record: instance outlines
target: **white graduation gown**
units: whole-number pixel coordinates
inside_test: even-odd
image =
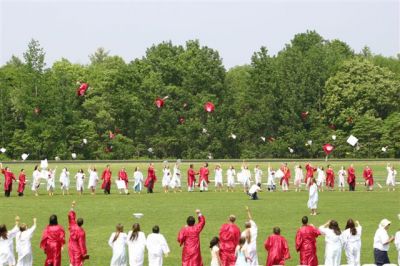
[[[62,185],[61,184],[61,189],[64,190],[68,190],[69,188],[70,183],[70,179],[69,177],[70,173],[67,171],[63,170],[60,175],[60,179],[59,180]]]
[[[75,175],[76,183],[76,187],[77,191],[80,191],[84,189],[84,174],[79,172]]]
[[[318,188],[316,184],[314,183],[310,186],[309,193],[309,199],[307,205],[309,209],[317,209],[318,199]]]
[[[35,224],[32,227],[22,232],[18,232],[16,236],[16,249],[18,256],[18,258],[16,266],[32,266],[33,264],[33,256],[32,252],[31,239],[36,228]]]
[[[320,226],[322,227],[319,227],[320,232],[325,236],[325,264],[323,265],[336,266],[340,266],[341,258],[342,244],[341,239],[341,235],[336,235],[333,230],[326,227]]]
[[[41,175],[40,171],[36,170],[34,170],[32,177],[33,181],[32,182],[32,191],[36,191],[38,188],[40,184]]]
[[[256,223],[252,220],[250,220],[251,227],[250,228],[250,243],[247,244],[247,249],[248,255],[251,259],[251,262],[247,262],[250,263],[247,265],[252,266],[259,266],[257,252],[257,247],[256,243],[257,241],[258,229]],[[247,236],[246,235],[246,231],[243,231],[241,235],[243,237]]]
[[[129,257],[129,265],[132,266],[143,266],[144,260],[144,256],[146,244],[146,238],[144,233],[142,232],[138,232],[138,238],[134,240],[130,240],[133,231],[129,231],[127,238],[128,251]]]
[[[317,184],[318,186],[322,186],[325,182],[325,178],[326,178],[324,170],[323,170],[319,168],[317,170]]]
[[[254,171],[255,179],[255,183],[258,184],[258,183],[262,183],[262,173],[263,173],[261,169],[257,168],[255,168]]]
[[[126,233],[120,233],[117,239],[113,242],[116,232],[112,233],[108,242],[109,246],[111,247],[113,251],[113,255],[111,261],[110,266],[128,266],[127,262],[126,245],[127,237]]]
[[[166,169],[163,169],[163,173],[162,184],[163,187],[169,186],[170,182],[170,178],[171,174],[170,170],[168,168],[164,168]]]
[[[361,239],[362,232],[362,228],[363,227],[359,226],[355,228],[357,232],[356,235],[352,235],[350,231],[350,229],[346,229],[346,230],[342,232],[341,237],[347,260],[347,264],[353,266],[360,266]]]
[[[89,170],[89,176],[88,189],[95,188],[96,188],[99,177],[98,176],[97,171]]]
[[[143,176],[142,172],[138,171],[135,171],[134,174],[134,183],[133,188],[136,192],[140,192],[142,190]]]
[[[215,181],[215,185],[220,184],[224,183],[223,182],[223,174],[222,169],[215,169],[215,178],[214,176]]]
[[[172,180],[171,178],[170,187],[173,188],[177,187],[180,188],[181,186],[181,172],[179,168],[175,166],[174,165]]]
[[[47,181],[47,191],[54,190],[55,188],[55,176],[56,172],[54,171],[52,172],[47,172],[49,173]]]
[[[18,232],[19,232],[19,228],[18,226],[14,226],[14,228],[7,233],[7,239],[4,239],[0,237],[0,264],[1,266],[5,265],[6,266],[11,265],[15,265],[16,261],[15,260],[13,245],[13,240]]]
[[[148,256],[149,266],[162,266],[163,264],[163,255],[168,253],[171,251],[170,250],[166,241],[163,235],[161,234],[152,233],[148,235],[146,242],[146,246],[148,250]]]
[[[236,173],[234,169],[228,169],[227,172],[227,185],[230,187],[234,187],[235,185],[235,177]]]

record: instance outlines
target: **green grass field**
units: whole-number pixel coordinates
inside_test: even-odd
[[[144,216],[139,222],[146,235],[150,232],[153,225],[157,224],[166,238],[171,250],[170,256],[164,260],[164,265],[180,265],[181,249],[178,245],[176,239],[179,230],[185,223],[187,216],[193,215],[196,208],[200,208],[206,219],[206,225],[201,235],[202,255],[205,266],[210,264],[209,242],[213,236],[217,236],[220,227],[231,213],[236,215],[238,224],[242,229],[246,218],[245,205],[249,206],[253,214],[253,218],[259,227],[258,246],[259,264],[265,264],[266,254],[262,245],[274,226],[280,226],[282,234],[289,241],[291,258],[286,265],[298,265],[298,256],[294,247],[294,238],[302,216],[310,214],[306,205],[309,194],[305,191],[297,193],[292,190],[287,193],[278,192],[270,193],[265,191],[260,194],[260,200],[251,202],[238,186],[234,193],[209,191],[205,193],[193,192],[163,194],[161,187],[161,163],[156,164],[157,182],[154,194],[141,194],[119,195],[113,182],[112,195],[104,196],[98,185],[97,195],[92,196],[87,189],[83,196],[76,196],[73,177],[79,168],[88,169],[89,163],[66,164],[71,174],[71,196],[62,196],[59,187],[59,174],[64,163],[50,164],[50,167],[58,166],[56,190],[54,198],[46,195],[45,186],[41,186],[40,197],[33,196],[28,183],[23,199],[16,196],[16,183],[11,198],[0,197],[0,223],[5,223],[11,229],[15,215],[19,215],[22,221],[30,225],[33,217],[38,218],[38,228],[33,238],[34,258],[34,265],[43,265],[44,253],[39,248],[41,232],[48,222],[48,217],[52,214],[58,214],[60,224],[67,230],[67,214],[74,199],[77,203],[77,215],[84,218],[88,249],[91,259],[84,265],[109,265],[112,254],[107,242],[117,223],[122,223],[125,227],[125,232],[129,231],[133,223],[138,221],[131,216],[135,212],[143,212]],[[319,215],[309,218],[311,223],[318,226],[330,219],[336,219],[343,229],[348,218],[358,219],[363,227],[362,246],[362,263],[373,263],[372,243],[375,231],[380,220],[386,217],[393,222],[389,232],[392,236],[400,227],[400,221],[396,218],[400,210],[400,188],[393,192],[387,192],[384,180],[386,179],[386,162],[354,162],[358,181],[362,181],[362,169],[367,163],[374,170],[375,180],[383,185],[383,189],[376,187],[374,192],[366,192],[363,185],[356,186],[356,192],[321,192],[318,207]],[[125,166],[131,179],[135,165],[140,167],[146,177],[147,164],[128,163],[120,164],[111,164],[114,179],[120,167]],[[9,164],[12,170],[17,176],[20,168],[25,168],[30,182],[34,164]],[[318,255],[321,265],[324,260],[324,240],[321,236],[318,240]],[[189,163],[181,163],[183,187],[186,188],[186,173]],[[388,253],[392,262],[396,262],[397,255],[393,245]],[[341,165],[348,166],[350,162],[332,162],[336,174]],[[262,182],[266,182],[267,163],[259,163],[264,173]],[[67,245],[63,252],[63,265],[68,265]],[[105,167],[104,163],[96,165],[100,174]],[[225,171],[230,163],[222,163],[225,181]],[[252,171],[256,163],[249,163],[249,167]],[[236,169],[240,169],[240,163],[233,163]],[[293,163],[288,163],[293,175]],[[210,170],[214,168],[215,163],[210,162]],[[273,162],[272,167],[278,167],[279,163]],[[326,162],[314,162],[325,166]],[[196,163],[194,168],[199,169],[200,164]],[[399,172],[399,163],[394,163]],[[342,264],[346,262],[343,254]]]

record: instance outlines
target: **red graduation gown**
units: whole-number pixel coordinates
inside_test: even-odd
[[[112,174],[111,170],[106,168],[103,172],[101,178],[103,181],[101,188],[104,189],[105,189],[109,190],[111,186],[111,180]]]
[[[205,217],[201,215],[198,218],[198,223],[192,226],[187,226],[182,228],[179,233],[177,240],[181,247],[183,244],[182,255],[182,266],[203,266],[201,254],[200,243],[200,234],[205,225]]]
[[[353,167],[349,167],[347,171],[348,171],[347,183],[350,185],[350,184],[355,185],[356,176],[355,175],[355,169]]]
[[[157,180],[154,169],[153,167],[149,167],[148,170],[147,177],[145,181],[144,186],[150,189],[153,189],[154,187],[154,185]]]
[[[120,170],[118,174],[119,179],[124,181],[127,189],[128,187],[128,176],[126,171]]]
[[[238,226],[234,224],[229,223],[227,224],[223,224],[220,230],[219,236],[220,242],[219,244],[220,248],[220,256],[222,264],[221,266],[234,266],[236,261],[235,250],[239,242],[241,233],[240,234],[240,230]]]
[[[309,164],[306,164],[305,168],[306,170],[306,177],[305,181],[307,184],[308,179],[313,178],[313,175],[314,173],[317,169],[313,167]]]
[[[316,238],[321,234],[319,230],[312,226],[307,225],[301,227],[296,234],[296,249],[300,254],[300,265],[316,266],[318,265],[318,261],[316,247]]]
[[[266,266],[279,265],[285,265],[285,260],[289,259],[290,257],[289,249],[287,241],[285,238],[279,235],[274,234],[270,236],[269,236],[265,242],[264,241],[264,246],[268,253],[267,259]]]
[[[1,170],[1,171],[5,178],[4,189],[6,191],[12,191],[12,182],[16,180],[14,175],[11,171],[7,171],[4,169]]]
[[[374,184],[373,173],[372,169],[365,169],[363,172],[363,176],[368,186],[372,186]]]
[[[65,242],[65,232],[62,226],[58,225],[52,226],[48,225],[43,232],[40,245],[40,248],[42,248],[46,254],[45,266],[51,265],[54,266],[61,266],[61,249]]]
[[[192,187],[194,184],[196,180],[195,175],[197,175],[197,173],[191,168],[189,168],[187,173],[188,177],[188,187]]]
[[[199,171],[199,176],[200,174],[198,186],[200,186],[200,185],[203,180],[208,184],[209,183],[208,174],[209,176],[209,171],[207,167],[201,167]]]
[[[327,169],[326,172],[326,185],[329,187],[334,187],[334,171],[331,169]]]
[[[70,264],[73,266],[82,266],[84,261],[84,258],[87,254],[86,241],[85,232],[82,228],[77,225],[76,220],[76,216],[75,212],[71,210],[68,215],[70,236],[68,246],[68,251],[70,259]]]
[[[285,180],[287,184],[288,188],[289,186],[289,180],[291,176],[291,173],[289,169],[290,168],[284,167],[282,169],[281,167],[281,171],[285,174],[284,175],[281,179],[280,181],[280,185],[282,185],[283,180]]]
[[[17,192],[19,193],[23,193],[25,188],[26,180],[26,175],[22,173],[20,173],[19,178],[19,183]]]

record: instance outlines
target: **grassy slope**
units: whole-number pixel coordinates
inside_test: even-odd
[[[258,251],[260,264],[264,264],[266,256],[263,247],[263,242],[274,226],[280,226],[283,234],[288,240],[292,257],[287,265],[297,265],[298,256],[294,248],[294,237],[302,216],[309,214],[306,204],[308,197],[306,192],[272,193],[262,192],[259,201],[250,201],[239,189],[233,193],[222,192],[192,193],[171,193],[167,195],[161,192],[161,164],[156,164],[158,180],[155,193],[151,195],[143,194],[120,195],[113,190],[111,196],[103,196],[99,190],[97,196],[85,195],[80,197],[73,195],[62,197],[58,188],[53,199],[46,196],[42,186],[41,196],[35,197],[31,195],[30,186],[26,189],[26,196],[22,198],[15,197],[15,190],[12,197],[8,199],[0,197],[0,222],[11,226],[15,215],[20,215],[22,220],[30,224],[32,217],[38,217],[38,229],[33,239],[35,265],[43,264],[44,254],[38,247],[41,233],[47,222],[49,215],[55,212],[59,217],[59,222],[67,228],[67,215],[72,199],[77,201],[77,214],[85,219],[88,247],[91,258],[87,265],[108,265],[111,257],[111,250],[106,243],[117,222],[124,224],[127,232],[135,220],[131,214],[135,212],[142,212],[146,215],[139,221],[143,231],[148,235],[153,225],[158,224],[166,237],[172,251],[170,257],[165,260],[165,265],[179,265],[181,250],[177,244],[176,237],[187,216],[192,214],[196,208],[200,208],[208,220],[202,235],[202,253],[205,265],[209,264],[210,256],[207,245],[212,237],[217,235],[221,225],[231,213],[238,217],[238,225],[242,228],[246,218],[244,206],[248,205],[252,210],[254,219],[259,226]],[[396,217],[400,210],[399,190],[389,193],[384,189],[378,189],[373,192],[363,192],[364,187],[358,186],[356,193],[326,192],[320,194],[319,209],[320,215],[310,218],[311,224],[320,225],[331,219],[336,219],[343,228],[348,217],[359,220],[363,226],[362,263],[373,262],[372,248],[373,236],[379,221],[383,218],[389,218],[393,223],[389,233],[393,234],[400,229],[400,223]],[[385,162],[368,162],[375,172],[376,180],[383,185],[386,174]],[[20,168],[25,167],[30,181],[33,165],[10,165],[16,174]],[[88,164],[68,165],[72,176],[80,168],[87,169]],[[323,264],[324,241],[321,237],[318,241],[318,254]],[[367,162],[355,162],[358,180],[361,181],[362,168]],[[136,164],[124,164],[130,176]],[[112,168],[114,177],[122,164],[113,164]],[[182,165],[183,180],[185,185],[187,164]],[[397,256],[392,246],[389,255],[393,262]],[[63,254],[63,265],[68,265],[66,247]],[[348,165],[348,163],[333,163],[336,173],[340,165]],[[267,165],[263,162],[262,167],[265,175]],[[63,165],[59,164],[57,178]],[[140,164],[143,171],[148,165]],[[235,163],[235,169],[241,168],[239,164]],[[255,163],[250,163],[250,169],[254,168]],[[224,163],[223,167],[224,171],[228,165]],[[105,167],[99,164],[100,171]],[[195,164],[196,170],[201,165]],[[280,164],[273,163],[274,168]],[[293,169],[292,162],[289,168]]]

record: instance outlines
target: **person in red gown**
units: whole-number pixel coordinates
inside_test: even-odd
[[[329,190],[332,191],[334,188],[334,182],[335,178],[334,176],[334,172],[331,165],[328,165],[328,167],[326,171],[326,184]]]
[[[316,238],[321,234],[319,230],[313,226],[308,224],[308,217],[304,216],[302,219],[302,227],[297,231],[295,241],[296,247],[296,251],[300,253],[300,265],[317,266],[318,262],[316,246]]]
[[[7,167],[3,168],[3,166],[0,162],[0,166],[1,172],[4,176],[5,177],[4,188],[5,196],[9,198],[12,190],[12,182],[15,181],[16,181],[15,176],[11,171],[9,167]]]
[[[118,179],[124,181],[125,185],[125,194],[129,194],[128,189],[128,175],[125,169],[126,168],[122,168],[118,173]]]
[[[367,190],[370,191],[374,190],[373,189],[374,181],[373,177],[373,173],[372,169],[368,166],[366,166],[363,172],[363,177],[365,180],[365,185],[367,186]]]
[[[349,191],[355,191],[356,178],[355,174],[355,170],[353,164],[351,164],[349,168],[347,170],[348,173],[347,178],[347,182],[349,185]]]
[[[239,227],[235,224],[236,218],[234,215],[230,215],[229,218],[228,223],[222,225],[219,234],[220,244],[219,242],[220,251],[219,253],[222,264],[221,266],[234,266],[236,261],[236,257],[235,252],[236,247],[239,243],[240,237],[241,235]]]
[[[313,178],[314,172],[318,169],[314,167],[309,163],[308,162],[305,166],[306,172],[306,177],[305,182],[307,187],[311,186],[310,185],[310,183]]]
[[[200,168],[199,173],[199,181],[198,185],[200,188],[200,192],[209,190],[208,189],[209,178],[208,180],[209,173],[208,164],[206,161],[203,166],[203,167]]]
[[[145,181],[144,186],[147,187],[147,193],[153,193],[154,185],[157,180],[153,163],[150,163],[148,170],[147,177]]]
[[[280,185],[282,186],[282,190],[285,192],[288,191],[289,184],[289,180],[291,176],[291,174],[290,170],[287,166],[287,164],[283,164],[281,167],[281,171],[283,172],[283,176],[280,181]]]
[[[273,230],[273,234],[268,237],[264,243],[265,248],[268,253],[266,264],[266,266],[279,265],[285,265],[285,260],[291,259],[290,258],[290,254],[288,244],[286,239],[280,235],[280,228],[278,227],[274,227]]]
[[[195,175],[199,174],[195,172],[193,168],[194,168],[193,164],[190,164],[187,174],[188,178],[188,191],[190,192],[194,191],[195,184],[196,180]]]
[[[18,180],[19,183],[17,193],[18,191],[18,196],[23,196],[24,191],[26,183],[26,175],[24,169],[21,169],[21,171],[19,175]]]
[[[107,165],[105,170],[103,172],[101,178],[103,181],[101,188],[104,190],[104,194],[110,194],[111,186],[111,181],[112,173],[109,165]]]
[[[182,266],[203,266],[203,263],[201,255],[200,242],[200,234],[203,229],[205,225],[205,217],[201,214],[200,210],[195,210],[198,217],[198,222],[199,223],[195,224],[195,219],[192,215],[187,218],[187,226],[183,227],[179,232],[177,240],[181,247],[183,244],[182,255]]]
[[[70,211],[68,214],[69,228],[70,236],[68,244],[68,250],[70,261],[70,266],[82,266],[85,260],[90,258],[87,253],[85,232],[82,226],[84,222],[82,218],[76,219],[76,214],[74,210],[75,202],[72,202],[72,206]]]
[[[43,249],[46,255],[45,266],[61,266],[61,255],[62,247],[65,243],[65,232],[62,226],[58,225],[57,215],[51,215],[50,218],[49,224],[43,232],[40,244],[40,248]]]

